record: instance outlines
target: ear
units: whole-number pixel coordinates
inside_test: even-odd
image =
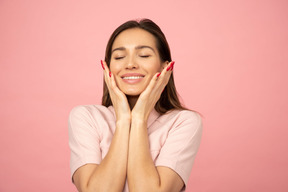
[[[162,67],[163,70],[169,63],[169,61],[164,61],[166,62],[163,62],[161,67]]]

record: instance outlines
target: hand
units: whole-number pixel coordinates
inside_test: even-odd
[[[162,71],[161,73],[156,73],[152,78],[150,82],[146,88],[140,95],[132,111],[132,119],[136,118],[139,120],[143,119],[146,123],[147,121],[150,113],[159,99],[163,91],[169,80],[172,73],[174,62],[170,62]]]
[[[114,109],[116,114],[116,121],[120,121],[124,120],[125,121],[129,120],[129,124],[130,123],[131,117],[131,112],[127,98],[125,94],[120,90],[116,84],[116,82],[114,76],[110,71],[106,63],[106,62],[101,60],[101,63],[104,70],[104,76],[105,82],[108,88],[110,97],[113,104]]]

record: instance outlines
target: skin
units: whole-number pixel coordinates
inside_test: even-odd
[[[75,173],[73,177],[75,185],[79,191],[123,191],[126,179],[128,180],[129,191],[135,191],[139,192],[143,191],[152,192],[163,191],[172,192],[180,191],[184,185],[183,181],[179,175],[171,169],[167,167],[155,167],[154,163],[151,157],[149,146],[149,141],[147,129],[147,120],[156,103],[159,99],[163,90],[167,84],[172,72],[173,64],[167,61],[162,62],[159,56],[154,36],[144,30],[136,28],[123,31],[118,35],[113,44],[112,49],[113,50],[109,69],[104,61],[104,78],[107,85],[116,115],[116,129],[108,152],[106,156],[99,165],[93,164],[87,164],[79,168]],[[125,83],[121,77],[128,73],[141,73],[145,77],[138,83],[133,84]],[[111,78],[110,74],[111,69]]]

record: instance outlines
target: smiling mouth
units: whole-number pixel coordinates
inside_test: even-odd
[[[126,80],[135,79],[139,79],[144,77],[142,76],[125,76],[127,77],[122,77],[122,79],[128,79]]]

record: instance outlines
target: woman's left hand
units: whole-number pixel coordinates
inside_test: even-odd
[[[152,78],[150,82],[146,88],[140,95],[132,111],[132,121],[135,117],[138,120],[143,119],[146,123],[147,121],[150,113],[159,99],[162,93],[170,78],[173,68],[174,62],[170,62],[162,71],[161,73],[156,73]]]

